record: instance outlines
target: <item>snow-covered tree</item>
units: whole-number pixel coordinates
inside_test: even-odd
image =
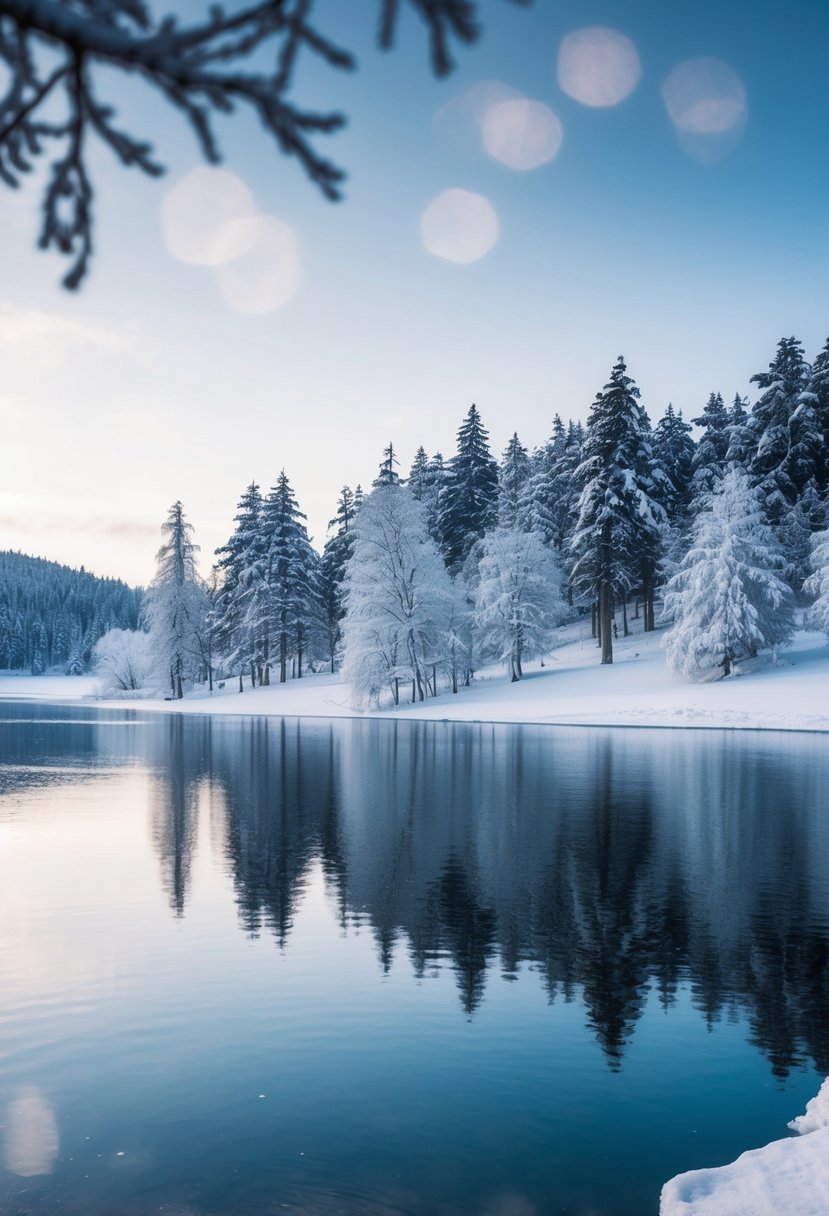
[[[519,681],[523,676],[522,662],[544,652],[563,613],[560,589],[560,574],[553,552],[536,533],[498,527],[486,534],[481,543],[481,555],[475,598],[474,622],[482,656],[505,663],[511,682]]]
[[[696,448],[691,435],[691,425],[685,422],[681,411],[674,411],[673,404],[669,403],[663,416],[654,429],[652,439],[653,457],[665,477],[663,504],[669,521],[676,526],[684,526],[690,506],[693,465]]]
[[[151,637],[151,643],[159,669],[169,681],[173,697],[180,698],[183,694],[183,683],[199,674],[201,663],[201,647],[199,636],[209,604],[197,567],[198,548],[192,540],[193,526],[186,520],[181,502],[177,501],[171,507],[161,530],[165,539],[156,556],[157,571],[144,599],[144,615]]]
[[[829,529],[815,534],[812,539],[811,564],[813,572],[804,584],[804,590],[813,600],[808,617],[814,626],[829,634]]]
[[[452,595],[451,584],[438,550],[428,533],[425,510],[405,488],[393,484],[378,487],[365,499],[354,524],[352,554],[345,573],[345,616],[343,622],[343,675],[356,705],[376,706],[382,689],[390,689],[396,705],[399,700],[401,683],[412,684],[413,699],[423,700],[434,683],[435,666],[444,666]]]
[[[320,616],[319,556],[310,544],[304,522],[306,517],[300,510],[286,474],[282,469],[275,485],[265,500],[262,509],[262,532],[266,546],[264,573],[265,588],[257,603],[257,635],[263,639],[263,683],[270,683],[269,670],[275,648],[278,656],[280,683],[286,683],[288,654],[296,655],[298,678],[303,674],[303,660],[311,636]]]
[[[473,403],[458,431],[456,455],[451,459],[450,474],[441,493],[439,505],[439,527],[444,557],[450,569],[457,570],[462,566],[475,543],[497,521],[498,465],[492,457],[488,442],[488,433],[484,427],[477,407]]]
[[[344,485],[337,503],[336,515],[328,524],[330,534],[325,544],[320,567],[320,578],[323,630],[328,658],[333,672],[341,637],[341,622],[344,614],[343,593],[343,582],[352,547],[354,518],[356,514],[354,496],[349,486]]]
[[[829,338],[813,362],[807,390],[810,394],[816,411],[823,436],[822,458],[817,477],[818,488],[823,495],[829,488]]]
[[[579,503],[579,517],[571,547],[573,559],[572,578],[576,587],[596,596],[598,603],[598,621],[603,663],[613,663],[612,618],[614,596],[623,599],[634,580],[641,585],[645,608],[645,628],[653,629],[653,603],[659,540],[665,513],[656,496],[662,475],[653,462],[647,416],[639,400],[639,390],[627,374],[624,360],[620,357],[613,369],[609,381],[595,399],[588,422],[582,462],[575,474],[582,488]]]
[[[519,439],[518,434],[514,432],[504,452],[499,470],[498,513],[499,526],[503,528],[516,529],[519,525],[522,514],[523,493],[531,471],[531,463],[526,449]]]
[[[748,422],[753,448],[750,470],[752,483],[760,489],[770,523],[777,524],[797,498],[797,488],[790,469],[791,423],[809,383],[810,369],[805,360],[802,345],[795,337],[780,340],[775,357],[767,371],[753,376],[751,381],[764,390],[754,405]]]
[[[779,549],[773,528],[766,521],[761,490],[752,487],[747,474],[735,466],[715,486],[694,521],[692,545],[680,568],[665,587],[664,615],[673,622],[664,640],[669,666],[675,673],[696,679],[719,667],[726,677],[739,658],[756,654],[759,649],[784,643],[790,637],[793,623],[793,597],[784,577],[787,563]]]
[[[373,484],[375,487],[387,485],[398,485],[400,478],[396,470],[399,462],[395,454],[393,443],[390,441],[383,453],[383,459],[379,467],[378,474]]]
[[[217,587],[214,605],[214,633],[216,646],[230,670],[239,670],[241,687],[241,671],[251,660],[250,634],[246,624],[246,574],[262,545],[261,530],[262,496],[258,485],[251,481],[240,499],[234,520],[236,527],[226,544],[217,550]]]
[[[121,695],[141,692],[148,693],[156,691],[158,682],[157,664],[151,637],[147,632],[140,630],[127,630],[115,628],[110,630],[97,641],[93,654],[93,668],[99,679],[99,691],[104,695]]]
[[[693,424],[701,428],[702,433],[697,444],[692,469],[693,500],[699,503],[705,495],[721,477],[725,469],[729,437],[729,416],[721,394],[712,392],[700,416],[691,420]]]
[[[752,455],[752,437],[749,424],[748,399],[741,397],[738,392],[734,398],[728,414],[728,445],[726,450],[725,467],[737,465],[748,471]]]

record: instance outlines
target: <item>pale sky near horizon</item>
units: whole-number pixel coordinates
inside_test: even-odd
[[[240,492],[252,478],[268,489],[284,466],[320,547],[342,483],[369,485],[390,438],[406,471],[418,444],[451,457],[456,429],[472,400],[478,404],[498,455],[515,429],[529,448],[546,440],[554,413],[583,419],[621,352],[655,422],[669,400],[693,418],[711,391],[749,393],[749,377],[767,367],[779,337],[795,333],[813,358],[829,334],[829,123],[829,7],[822,0],[760,5],[749,0],[678,0],[660,7],[647,0],[536,0],[530,8],[484,0],[482,42],[457,54],[458,70],[445,82],[430,75],[424,29],[408,18],[393,53],[383,54],[373,44],[377,6],[372,0],[318,0],[316,23],[359,55],[359,70],[349,76],[305,59],[298,68],[297,96],[311,104],[346,110],[348,129],[317,144],[348,171],[344,203],[331,204],[242,116],[220,123],[225,164],[280,226],[242,218],[223,231],[224,246],[258,232],[265,243],[255,283],[245,256],[216,270],[174,257],[161,224],[164,199],[183,181],[185,203],[199,159],[188,129],[148,91],[113,78],[106,90],[134,132],[150,136],[170,172],[158,183],[117,167],[101,148],[93,153],[97,221],[92,275],[76,297],[60,289],[63,261],[36,250],[38,192],[0,190],[0,545],[143,583],[152,578],[161,522],[171,501],[181,498],[202,547],[203,572],[230,531]],[[478,260],[459,264],[424,249],[420,218],[431,202],[452,188],[476,195],[465,250],[474,255],[492,239],[495,212],[499,238]],[[563,39],[594,25],[618,31],[596,76],[595,42],[569,41],[569,59],[556,74]],[[252,314],[237,309],[280,289],[291,298],[272,311]],[[486,154],[481,123],[491,149],[513,162],[557,153],[537,168],[515,169]],[[283,243],[287,224],[294,235],[298,261],[295,291]],[[174,249],[199,235],[195,222],[169,238]],[[509,110],[515,97],[542,102],[549,110]],[[269,258],[283,277],[261,282]]]

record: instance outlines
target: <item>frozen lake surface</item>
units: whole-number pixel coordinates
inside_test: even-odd
[[[206,717],[7,702],[0,709],[0,1212],[23,1216],[149,1216],[275,1216],[279,1213],[439,1216],[656,1216],[662,1183],[681,1171],[723,1164],[779,1135],[829,1072],[829,771],[824,737],[797,734],[541,728],[392,721]]]

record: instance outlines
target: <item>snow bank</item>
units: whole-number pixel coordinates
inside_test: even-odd
[[[743,1153],[734,1163],[718,1168],[695,1170],[677,1176],[663,1186],[659,1216],[826,1216],[829,1211],[829,1081],[828,1077],[817,1096],[808,1103],[806,1112],[788,1125],[800,1133],[799,1137],[774,1142],[763,1148]]]
[[[635,635],[614,642],[614,665],[602,667],[588,623],[577,623],[560,632],[561,645],[540,663],[527,664],[525,679],[511,685],[500,668],[480,672],[470,688],[461,688],[456,696],[446,691],[424,703],[387,709],[367,716],[414,720],[660,727],[700,727],[829,731],[829,704],[825,695],[829,677],[829,645],[824,634],[801,631],[775,664],[769,654],[762,655],[727,679],[688,684],[669,673],[661,645],[662,632]],[[141,700],[142,713],[152,709],[177,712],[320,717],[360,717],[351,703],[350,690],[335,676],[322,674],[258,689],[237,693],[238,679],[229,679],[210,696],[204,688],[191,693],[182,701]],[[61,700],[93,695],[94,678],[0,677],[0,696]],[[123,708],[123,702],[112,702],[113,708]]]

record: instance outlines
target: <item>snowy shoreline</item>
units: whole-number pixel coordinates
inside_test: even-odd
[[[638,634],[615,642],[615,663],[602,668],[587,626],[579,623],[562,631],[562,644],[549,655],[543,668],[536,662],[529,665],[525,679],[511,685],[500,669],[488,669],[455,695],[445,691],[425,702],[361,713],[350,704],[348,687],[331,674],[305,675],[303,679],[237,693],[235,677],[211,695],[198,688],[182,700],[97,698],[95,677],[0,675],[0,699],[87,703],[102,708],[135,708],[144,711],[254,716],[344,718],[560,726],[829,732],[829,645],[824,634],[802,631],[774,663],[770,654],[762,654],[726,680],[686,684],[667,671],[660,633]]]

